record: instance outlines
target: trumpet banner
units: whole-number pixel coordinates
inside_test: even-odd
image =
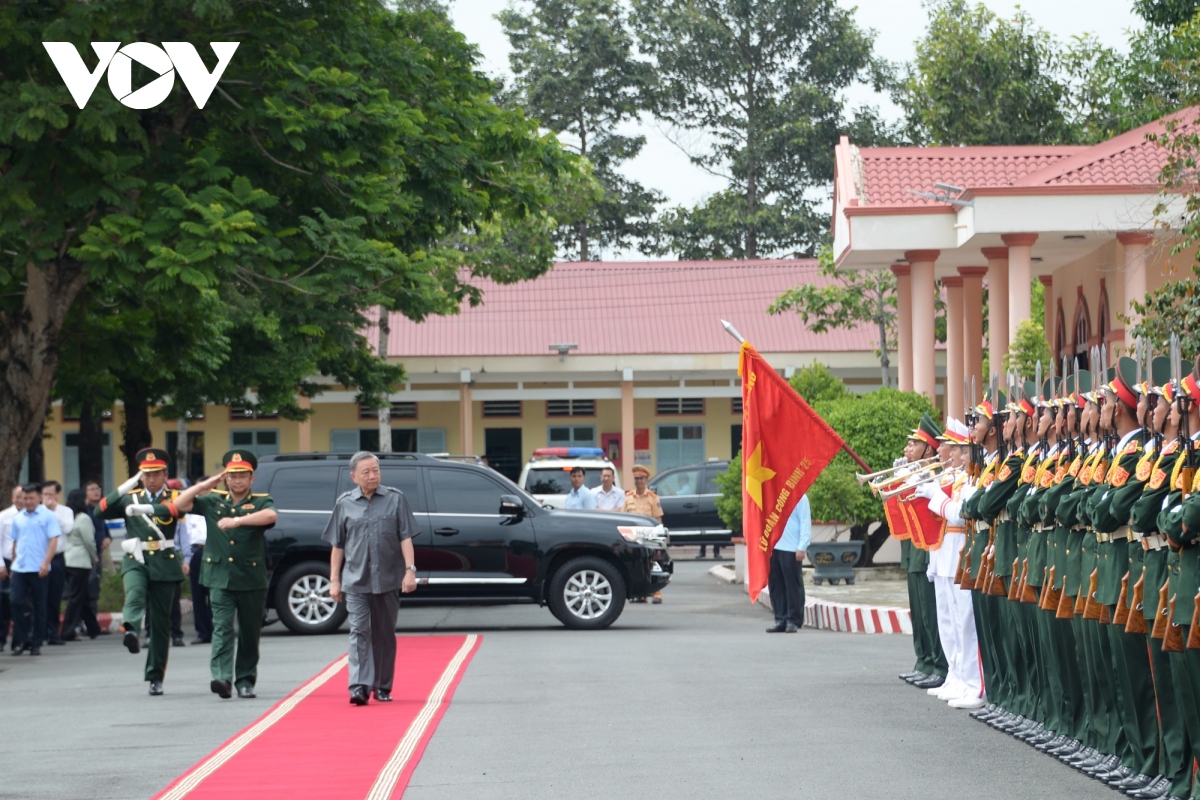
[[[935,515],[929,508],[929,502],[926,498],[914,497],[914,489],[910,489],[888,499],[884,504],[884,513],[892,535],[899,540],[911,540],[914,546],[926,550],[935,550],[940,546],[944,533],[944,521]]]

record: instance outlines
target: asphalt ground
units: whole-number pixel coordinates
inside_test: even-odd
[[[612,629],[598,632],[567,631],[544,609],[533,607],[401,608],[401,633],[478,632],[484,639],[410,782],[405,798],[712,798],[970,797],[975,800],[1021,797],[1084,798],[1113,796],[1108,789],[896,680],[912,663],[911,639],[902,636],[856,635],[805,630],[795,635],[766,635],[769,614],[749,604],[743,590],[707,576],[708,562],[680,561],[663,605],[630,605]],[[208,691],[207,646],[173,648],[164,697],[149,698],[141,678],[142,656],[129,656],[116,636],[49,649],[40,658],[0,656],[0,798],[149,798],[345,650],[345,635],[297,638],[273,626],[264,631],[257,700],[219,700]]]

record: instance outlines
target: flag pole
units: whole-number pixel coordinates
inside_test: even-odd
[[[872,472],[871,467],[843,440],[842,448],[857,464],[869,473]],[[723,327],[727,332],[741,344],[745,344],[746,341],[732,324],[725,320],[720,320]]]

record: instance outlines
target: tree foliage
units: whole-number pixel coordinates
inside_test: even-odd
[[[844,382],[822,363],[816,361],[792,375],[788,384],[810,405],[846,399],[852,396]]]
[[[828,228],[822,200],[811,190],[828,185],[833,173],[833,148],[841,134],[851,133],[859,143],[873,143],[881,126],[875,112],[864,108],[848,120],[842,90],[865,81],[883,80],[871,53],[871,33],[857,27],[852,13],[831,0],[633,0],[633,18],[641,49],[655,64],[655,115],[680,131],[701,132],[701,146],[684,148],[694,164],[729,181],[729,187],[693,209],[676,208],[667,213],[658,249],[688,258],[716,257],[756,258],[770,254],[813,253]]]
[[[1052,366],[1052,353],[1050,345],[1046,338],[1043,324],[1040,319],[1029,318],[1021,321],[1018,326],[1012,342],[1004,358],[1004,370],[1014,369],[1022,378],[1031,380],[1036,373],[1036,368],[1039,361],[1044,375],[1049,376]]]
[[[316,391],[307,379],[320,373],[365,391],[381,392],[398,373],[382,366],[358,332],[367,325],[366,310],[383,306],[418,320],[481,300],[471,276],[510,281],[541,274],[551,263],[556,222],[547,211],[560,176],[578,174],[574,159],[519,112],[500,109],[490,100],[495,87],[476,70],[478,54],[438,11],[395,10],[376,0],[234,3],[217,0],[112,0],[103,4],[61,1],[0,7],[0,339],[0,366],[9,377],[0,387],[0,484],[10,485],[44,412],[63,343],[62,331],[79,293],[91,282],[99,299],[135,292],[155,314],[205,314],[214,307],[226,318],[205,335],[222,337],[208,361],[193,359],[172,391],[220,401],[255,390],[261,404],[299,413],[294,397]],[[122,105],[101,85],[82,111],[73,101],[40,42],[69,41],[90,60],[89,41],[240,41],[239,49],[203,111],[179,85],[157,109],[135,110]],[[132,347],[111,355],[143,371],[179,364],[155,348],[147,361]],[[522,258],[499,261],[495,245],[516,239],[528,242]]]
[[[604,249],[629,247],[648,236],[657,205],[663,201],[663,196],[620,174],[619,167],[639,154],[646,137],[618,134],[618,126],[636,119],[647,106],[647,87],[651,80],[649,65],[634,55],[633,42],[621,4],[615,0],[530,0],[511,6],[497,15],[513,49],[508,59],[516,80],[506,95],[506,103],[522,109],[556,134],[567,134],[574,150],[591,162],[601,192],[584,214],[571,214],[555,238],[561,250],[580,260],[588,260]]]

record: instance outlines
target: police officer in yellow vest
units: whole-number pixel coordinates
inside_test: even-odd
[[[179,511],[174,502],[178,493],[166,488],[168,454],[161,449],[144,448],[134,456],[140,472],[99,502],[99,509],[102,519],[127,518],[121,571],[125,592],[123,615],[124,644],[133,655],[139,652],[139,635],[147,605],[150,609],[150,638],[144,674],[152,696],[161,695],[171,639],[171,608],[176,589],[185,577],[187,566],[182,554],[176,552],[174,538]]]
[[[197,484],[181,494],[176,503],[181,513],[191,512],[203,515],[207,521],[208,533],[200,581],[208,589],[213,619],[210,689],[224,699],[231,698],[234,686],[240,698],[255,698],[261,624],[269,582],[266,562],[265,533],[275,524],[277,516],[270,495],[250,492],[258,459],[248,450],[234,449],[223,456],[224,472]],[[222,480],[226,481],[226,490],[200,495]],[[234,643],[235,619],[237,631],[236,660]]]

